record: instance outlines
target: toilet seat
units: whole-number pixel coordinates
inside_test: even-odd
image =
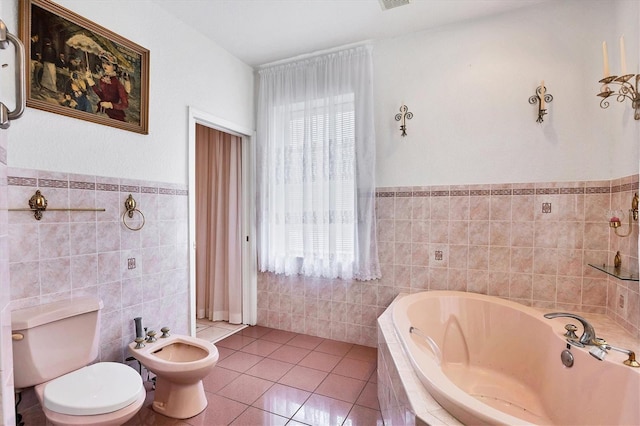
[[[124,364],[109,362],[100,362],[82,368],[52,380],[44,385],[43,399],[44,405],[47,409],[62,414],[82,416],[103,414],[113,412],[128,406],[137,400],[143,387],[142,378],[134,369]]]

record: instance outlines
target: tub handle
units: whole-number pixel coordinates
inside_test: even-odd
[[[415,327],[411,326],[410,325],[409,332],[417,335],[425,340],[433,353],[437,360],[439,366],[442,361],[442,355],[440,350],[436,342],[432,338]]]
[[[565,337],[574,339],[578,339],[578,337],[575,332],[576,330],[577,332],[577,328],[578,327],[573,324],[570,323],[565,325],[565,327],[564,327],[566,331],[564,335]]]

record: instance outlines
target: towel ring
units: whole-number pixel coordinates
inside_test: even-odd
[[[136,208],[136,202],[130,193],[128,197],[124,202],[125,210],[122,217],[123,224],[130,230],[135,231],[139,231],[145,224],[145,216],[140,210]],[[128,225],[126,221],[126,216],[133,218],[135,212],[139,213],[142,219],[142,222],[139,227],[135,228]]]

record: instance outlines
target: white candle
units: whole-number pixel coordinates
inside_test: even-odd
[[[602,46],[603,55],[603,59],[604,77],[608,77],[609,75],[609,66],[607,48],[606,42],[603,41]]]
[[[543,110],[545,109],[545,101],[544,99],[545,95],[545,91],[544,80],[541,81],[540,101],[540,109]]]
[[[620,36],[620,49],[621,71],[621,75],[626,75],[627,71],[626,66],[626,57],[624,40],[624,36]]]

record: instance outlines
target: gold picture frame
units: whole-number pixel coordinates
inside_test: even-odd
[[[25,46],[25,54],[29,64],[26,68],[26,105],[33,108],[143,134],[148,134],[149,88],[149,51],[111,31],[92,22],[65,8],[47,0],[20,0],[20,36]]]

